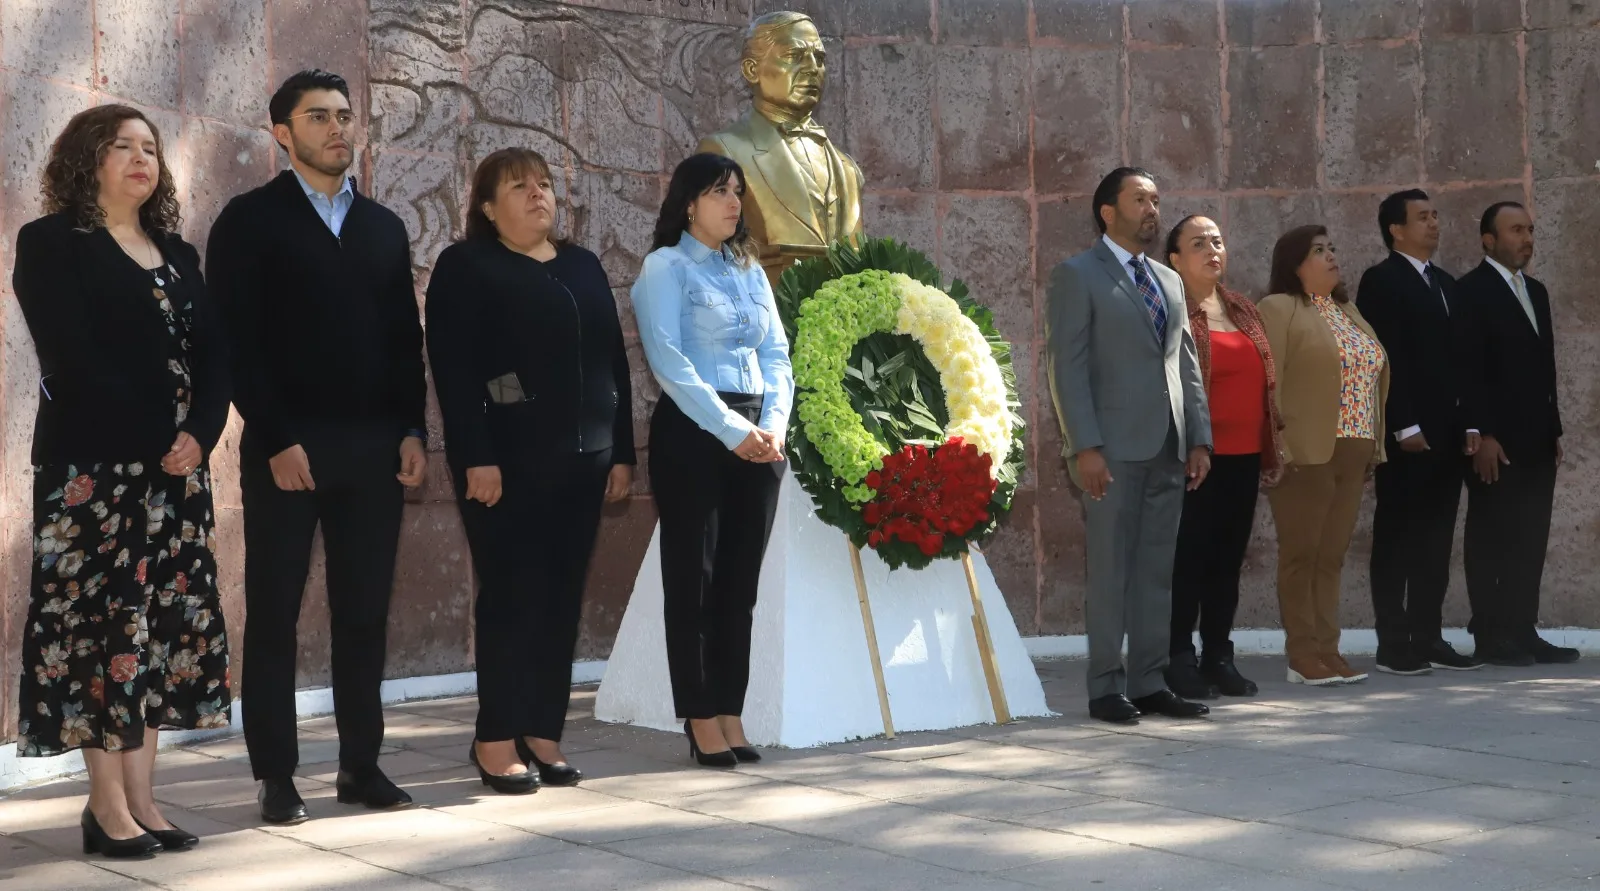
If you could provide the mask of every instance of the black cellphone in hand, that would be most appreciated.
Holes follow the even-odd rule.
[[[515,373],[507,373],[487,382],[490,400],[497,404],[513,404],[525,401],[525,395],[519,379]]]

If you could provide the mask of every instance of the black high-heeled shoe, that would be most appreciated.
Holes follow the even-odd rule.
[[[730,749],[734,754],[739,762],[744,763],[755,763],[761,761],[762,756],[758,750],[749,746],[731,746]]]
[[[543,784],[551,786],[575,786],[584,778],[581,771],[566,762],[547,763],[538,758],[524,738],[519,736],[515,741],[519,756],[524,762],[536,768]]]
[[[694,735],[689,721],[685,719],[684,730],[689,742],[691,757],[702,766],[726,768],[738,766],[738,759],[732,749],[714,753],[706,753],[701,751]]]
[[[469,760],[477,770],[483,784],[500,794],[520,795],[537,792],[541,784],[539,776],[530,771],[509,775],[497,775],[487,772],[480,763],[476,751],[476,741],[469,744]]]
[[[161,850],[163,844],[147,832],[130,839],[114,839],[102,828],[92,811],[86,806],[80,819],[82,834],[83,850],[86,855],[99,853],[111,858],[127,858],[149,856]]]
[[[198,836],[174,826],[170,829],[162,830],[152,829],[134,817],[136,824],[148,834],[160,842],[164,850],[170,852],[185,850],[196,846],[200,840]]]

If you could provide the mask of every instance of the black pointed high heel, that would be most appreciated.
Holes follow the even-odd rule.
[[[114,839],[102,828],[92,811],[86,806],[80,819],[82,831],[83,850],[86,855],[99,853],[112,858],[125,858],[140,857],[152,855],[162,849],[162,843],[148,833],[144,833],[131,839]]]
[[[545,785],[556,786],[575,786],[583,779],[582,771],[565,762],[545,763],[537,757],[523,737],[518,736],[515,741],[519,757],[526,763],[537,769],[540,779]]]
[[[149,828],[135,817],[135,823],[148,834],[157,840],[165,851],[170,852],[185,850],[196,846],[200,840],[198,836],[185,831],[174,825],[171,829],[159,830]]]
[[[761,761],[762,756],[756,748],[748,746],[731,746],[730,749],[734,754],[739,762],[744,763],[755,763]]]
[[[537,792],[541,784],[539,776],[530,771],[509,775],[497,775],[487,772],[480,763],[476,753],[476,741],[469,744],[469,759],[476,769],[483,784],[500,794],[520,795]]]
[[[691,728],[690,722],[686,719],[684,725],[684,730],[689,742],[691,756],[702,766],[726,768],[738,766],[738,757],[731,749],[714,753],[706,753],[700,750]]]

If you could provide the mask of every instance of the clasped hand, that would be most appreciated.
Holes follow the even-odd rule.
[[[742,459],[756,463],[771,463],[784,460],[784,440],[776,434],[757,428],[752,430],[742,442],[733,449],[734,454]]]

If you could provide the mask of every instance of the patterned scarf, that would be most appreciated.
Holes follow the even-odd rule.
[[[1262,469],[1273,469],[1281,463],[1281,432],[1284,425],[1279,415],[1275,396],[1276,386],[1275,366],[1260,315],[1254,304],[1243,296],[1219,285],[1217,290],[1224,310],[1233,324],[1252,341],[1262,358],[1265,370],[1266,388],[1265,398],[1269,430],[1263,432]],[[1209,321],[1202,304],[1197,301],[1188,304],[1188,314],[1204,385],[1209,396],[1211,385],[1211,350]]]

